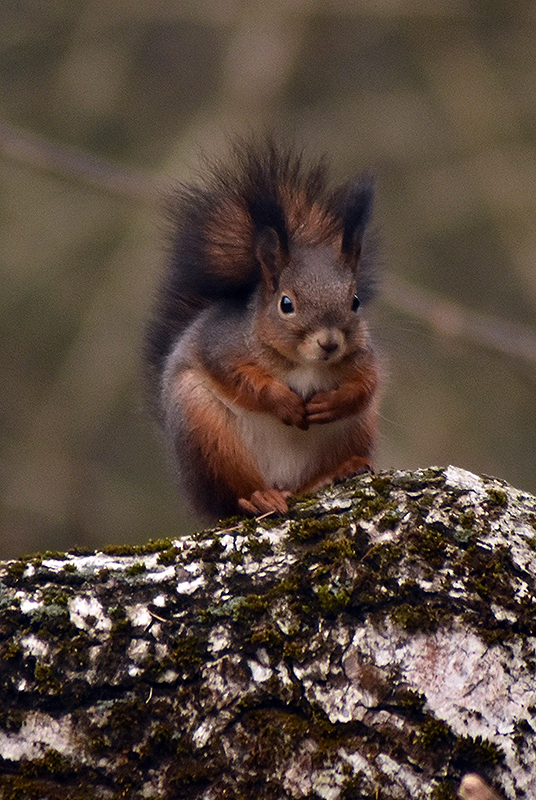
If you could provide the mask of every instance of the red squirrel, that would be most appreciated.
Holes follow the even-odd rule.
[[[146,354],[157,412],[177,463],[180,482],[194,510],[208,521],[234,514],[285,513],[290,494],[300,494],[372,469],[371,456],[376,432],[379,368],[361,306],[373,293],[374,283],[367,229],[373,202],[373,182],[365,176],[334,190],[328,189],[325,163],[307,168],[301,155],[279,148],[271,141],[235,143],[228,162],[211,164],[203,183],[179,188],[171,205],[172,238],[169,264],[146,340]]]

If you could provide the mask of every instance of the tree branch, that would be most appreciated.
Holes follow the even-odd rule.
[[[95,552],[50,553],[1,565],[0,792],[4,798],[103,798],[219,800],[227,797],[286,798],[454,798],[463,773],[475,772],[509,798],[534,795],[536,743],[534,660],[536,499],[497,481],[451,468],[368,475],[296,502],[287,518],[248,520],[180,539]],[[465,781],[465,797],[476,784]]]
[[[0,120],[0,155],[41,171],[50,172],[81,181],[100,190],[124,197],[130,200],[153,203],[161,197],[164,187],[162,182],[147,174],[122,166],[115,165],[77,148],[53,142],[44,136],[23,130]]]

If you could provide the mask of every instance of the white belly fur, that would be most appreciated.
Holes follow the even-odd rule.
[[[268,486],[285,490],[295,491],[303,486],[317,471],[319,462],[323,462],[322,453],[327,449],[332,450],[332,440],[344,441],[355,424],[355,419],[352,417],[322,425],[312,425],[306,432],[293,426],[287,426],[270,414],[244,411],[236,417],[237,429],[248,451],[255,457],[260,471]]]
[[[323,452],[333,450],[333,442],[344,442],[357,423],[354,416],[322,425],[313,425],[306,431],[285,424],[269,413],[248,411],[237,406],[231,406],[227,401],[220,397],[234,417],[237,431],[247,450],[256,460],[267,486],[284,490],[295,491],[302,487],[318,470],[318,465],[324,461]],[[312,364],[294,368],[286,378],[287,385],[302,397],[309,398],[315,393],[332,389],[336,385],[328,369],[323,364]]]

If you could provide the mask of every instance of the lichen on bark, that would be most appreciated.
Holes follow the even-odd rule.
[[[536,499],[501,482],[452,468],[367,475],[294,502],[288,516],[231,522],[193,536],[95,552],[49,553],[0,565],[0,797],[10,798],[104,798],[217,800],[252,797],[269,800],[384,798],[454,798],[462,774],[476,771],[509,798],[536,795]]]

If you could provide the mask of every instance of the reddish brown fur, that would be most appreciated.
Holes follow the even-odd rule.
[[[244,204],[236,197],[223,199],[206,225],[206,252],[213,266],[213,274],[239,284],[249,279],[251,275],[254,244],[254,230],[250,214]],[[289,236],[293,243],[299,246],[316,246],[338,242],[340,247],[340,232],[338,223],[328,211],[317,203],[310,204],[304,190],[293,191],[292,187],[283,185],[280,191],[280,198],[285,214]]]
[[[228,411],[203,384],[193,371],[188,371],[177,378],[173,394],[175,399],[183,404],[187,418],[190,422],[189,433],[215,483],[228,487],[237,499],[238,506],[249,513],[263,513],[270,510],[285,511],[288,493],[267,487],[250,455],[237,439]],[[327,422],[356,413],[371,402],[377,386],[377,374],[371,364],[363,381],[355,377],[331,392],[318,393],[306,404],[294,393],[255,364],[244,364],[229,371],[229,383],[211,378],[223,396],[249,410],[273,413],[290,425],[290,416],[276,398],[289,396],[295,400],[296,425],[300,416],[306,428],[308,417],[318,414],[318,408],[329,408],[329,417],[320,421]],[[318,463],[315,475],[298,489],[298,493],[315,491],[323,486],[372,469],[370,451],[376,428],[376,414],[371,412],[362,426],[356,426],[350,438],[324,453],[324,460]]]
[[[250,455],[240,444],[230,429],[228,414],[225,408],[212,397],[202,386],[192,370],[180,375],[175,384],[174,393],[175,399],[183,403],[189,423],[189,433],[193,442],[200,451],[207,470],[214,478],[216,483],[220,483],[230,488],[236,497],[248,498],[257,490],[265,487],[264,482]]]
[[[318,203],[310,203],[304,190],[293,190],[289,185],[284,185],[281,189],[281,199],[285,212],[290,235],[297,246],[318,246],[335,242],[339,236],[339,225],[333,216],[323,207]]]
[[[271,140],[263,144],[237,142],[229,164],[214,165],[204,187],[181,187],[172,211],[175,228],[170,267],[162,289],[159,311],[147,337],[147,352],[152,383],[159,395],[159,411],[176,454],[185,487],[196,509],[210,516],[241,509],[250,513],[285,510],[288,490],[309,490],[369,468],[377,421],[378,367],[365,324],[353,301],[371,298],[374,286],[364,235],[372,205],[373,189],[369,179],[351,182],[332,193],[326,189],[324,164],[309,169],[291,152],[280,152]],[[293,296],[290,317],[281,303],[287,292]],[[278,428],[279,422],[301,429],[299,434]]]
[[[252,266],[252,246],[254,231],[251,218],[245,207],[234,198],[225,198],[207,223],[206,232],[206,243],[207,255],[213,265],[213,274],[240,284],[249,279]]]

